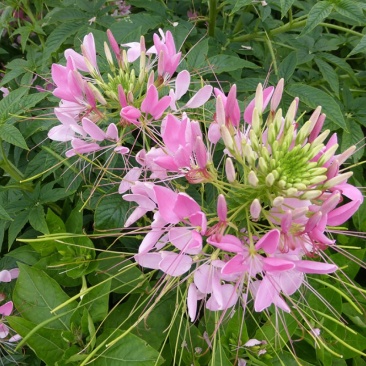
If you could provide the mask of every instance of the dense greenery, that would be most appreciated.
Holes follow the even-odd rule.
[[[109,69],[103,46],[109,28],[119,44],[139,41],[141,34],[145,36],[146,48],[152,46],[153,35],[160,27],[165,32],[170,30],[183,56],[177,71],[190,70],[194,92],[207,83],[229,93],[231,85],[236,84],[241,114],[253,98],[258,83],[275,86],[282,77],[286,83],[281,107],[286,111],[295,96],[300,98],[299,122],[303,123],[319,104],[327,117],[324,127],[337,134],[341,152],[356,144],[357,150],[344,166],[353,170],[352,185],[365,187],[365,162],[364,134],[366,126],[366,3],[361,0],[272,0],[264,1],[242,0],[160,0],[131,0],[121,13],[115,1],[98,0],[5,0],[0,5],[0,58],[2,97],[0,101],[0,269],[20,268],[18,279],[0,285],[4,299],[13,301],[15,309],[6,319],[8,326],[24,340],[13,344],[0,339],[2,364],[51,365],[211,365],[232,365],[240,359],[251,365],[285,365],[366,366],[366,284],[363,266],[365,254],[366,206],[365,202],[343,228],[344,232],[333,236],[349,256],[328,249],[328,255],[343,271],[339,277],[324,275],[309,279],[309,283],[334,309],[327,308],[321,299],[305,289],[303,295],[326,330],[318,344],[303,330],[301,313],[287,314],[270,309],[265,315],[252,312],[243,323],[243,309],[238,306],[230,318],[225,312],[204,311],[193,324],[187,315],[185,302],[186,292],[176,284],[155,296],[161,282],[161,274],[138,267],[133,259],[143,235],[120,235],[131,206],[118,192],[119,183],[126,167],[117,157],[110,159],[104,156],[92,161],[86,156],[65,157],[66,145],[49,139],[47,134],[58,122],[53,110],[60,102],[52,93],[55,87],[51,77],[52,63],[67,64],[63,52],[71,47],[78,52],[84,36],[92,32],[95,40],[100,71],[105,75]],[[132,151],[138,136],[131,134],[124,140]],[[216,207],[215,192],[206,191],[207,203]],[[187,188],[191,196],[200,196],[200,189]],[[209,102],[205,113],[214,113],[215,105]],[[250,339],[261,340],[259,344],[245,345]],[[110,119],[117,124],[120,118],[117,113]],[[344,289],[342,281],[353,284]]]

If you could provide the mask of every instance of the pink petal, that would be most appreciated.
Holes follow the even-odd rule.
[[[212,86],[208,85],[207,85],[202,88],[189,100],[185,106],[187,108],[197,108],[201,106],[206,103],[211,96],[212,92]]]
[[[201,211],[199,204],[192,198],[188,195],[184,193],[179,193],[177,196],[173,210],[174,212],[181,220],[189,218],[191,215],[200,211]]]
[[[191,322],[194,322],[196,318],[197,312],[197,300],[198,302],[197,290],[196,286],[192,283],[189,285],[187,299],[187,304],[188,312]]]
[[[296,266],[296,270],[306,273],[326,274],[335,272],[338,268],[337,266],[332,264],[326,263],[318,262],[307,260],[299,260],[301,261],[296,261],[294,262]]]
[[[9,333],[9,329],[5,324],[1,323],[0,324],[0,339],[6,338]]]
[[[103,130],[100,129],[94,122],[89,119],[85,117],[82,120],[82,125],[85,132],[93,139],[97,141],[103,141],[106,137],[106,136]]]
[[[11,273],[7,270],[4,270],[0,271],[0,282],[10,282],[12,278],[11,275]]]
[[[239,273],[243,274],[243,273],[248,271],[249,267],[245,262],[244,258],[242,254],[238,254],[228,261],[222,269],[222,273],[225,274]]]
[[[110,123],[105,134],[107,138],[116,141],[118,141],[118,131],[117,127],[114,123]]]
[[[4,304],[5,305],[0,306],[0,314],[5,316],[9,316],[12,313],[13,309],[13,303],[14,302],[10,301]]]
[[[268,258],[263,258],[263,270],[272,272],[285,271],[293,269],[296,265],[291,261],[285,260],[280,258],[272,257],[266,257]]]
[[[257,250],[262,249],[268,254],[273,254],[276,250],[278,246],[280,237],[280,233],[277,229],[273,229],[262,237],[256,244],[255,247]]]
[[[223,236],[222,237],[219,243],[213,236],[212,236],[207,239],[207,242],[212,245],[223,250],[230,252],[238,253],[243,251],[243,243],[236,236],[229,234],[227,234]]]
[[[154,186],[154,190],[160,214],[167,223],[175,224],[179,222],[180,218],[173,212],[173,208],[177,199],[178,194],[171,190],[167,188],[160,186]]]
[[[190,74],[187,70],[183,70],[177,75],[175,83],[175,94],[176,100],[179,100],[188,90],[190,82]]]
[[[141,266],[145,268],[158,269],[159,269],[159,264],[162,258],[160,253],[142,253],[134,256],[135,261]]]
[[[342,224],[350,218],[358,209],[361,204],[360,200],[356,201],[352,201],[335,209],[329,213],[328,214],[328,218],[327,225],[332,226],[337,226]]]
[[[200,292],[204,294],[208,294],[212,292],[212,266],[206,264],[202,264],[194,273],[194,282]]]
[[[255,99],[253,99],[248,105],[245,110],[244,113],[244,121],[250,124],[252,123],[252,119],[253,111],[255,107]],[[274,87],[270,86],[272,87],[265,88],[263,91],[263,104],[262,111],[257,112],[262,113],[265,109],[269,102],[272,96],[274,89]]]
[[[177,227],[169,229],[169,239],[174,246],[179,249],[184,253],[195,255],[195,254],[199,254],[202,249],[202,237],[197,232],[184,227]]]
[[[133,184],[137,181],[141,174],[141,169],[137,167],[134,167],[126,174],[122,180],[121,184],[120,184],[118,192],[121,194],[122,194],[129,190]]]
[[[163,259],[160,261],[159,267],[162,271],[169,275],[174,276],[179,276],[183,274],[188,271],[191,267],[192,263],[192,258],[189,256],[183,254],[179,254],[171,252],[164,252],[164,250],[161,254]]]

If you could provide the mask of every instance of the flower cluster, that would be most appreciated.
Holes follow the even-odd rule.
[[[229,309],[239,302],[245,307],[252,303],[255,311],[260,312],[272,305],[289,313],[294,302],[292,297],[307,280],[307,274],[329,274],[338,270],[327,254],[326,248],[338,249],[335,241],[327,235],[328,229],[341,225],[355,213],[363,201],[362,193],[347,181],[353,173],[342,170],[342,164],[354,153],[354,146],[340,154],[336,154],[338,146],[336,133],[328,139],[329,131],[321,132],[325,118],[319,106],[302,125],[296,118],[299,101],[296,97],[285,114],[279,107],[284,87],[283,79],[274,87],[264,88],[259,84],[254,98],[242,113],[239,106],[235,84],[227,94],[207,84],[190,96],[191,76],[188,70],[177,71],[181,57],[175,46],[171,32],[154,34],[153,47],[146,49],[145,40],[119,45],[109,31],[108,36],[110,47],[105,43],[105,55],[110,71],[99,70],[93,34],[84,37],[81,54],[70,49],[65,51],[66,66],[54,64],[51,75],[57,88],[52,93],[62,100],[54,112],[61,124],[50,130],[49,137],[55,141],[71,142],[71,149],[65,153],[69,156],[108,151],[123,155],[126,172],[119,183],[119,192],[134,208],[124,223],[127,231],[137,220],[145,235],[134,258],[141,267],[163,271],[167,278],[180,276],[187,281],[187,299],[189,318],[196,320],[198,302],[203,299],[206,308],[213,311]],[[131,145],[128,139],[135,130],[136,141]]]

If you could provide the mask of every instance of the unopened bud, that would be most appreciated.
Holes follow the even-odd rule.
[[[356,146],[351,146],[345,151],[341,154],[337,156],[337,159],[339,163],[339,165],[343,164],[350,156],[352,156],[356,149]]]
[[[112,55],[110,50],[106,42],[104,42],[104,50],[108,64],[109,64],[112,71],[116,70],[115,69],[115,68]]]
[[[278,197],[275,197],[272,203],[273,207],[278,207],[282,205],[284,201],[284,197],[280,196],[276,196]]]
[[[234,165],[231,158],[229,156],[226,160],[225,165],[225,170],[228,181],[230,183],[234,182],[236,178],[236,174]]]
[[[216,120],[219,126],[224,125],[226,121],[225,110],[221,95],[218,95],[216,99]]]
[[[89,86],[92,92],[95,97],[102,105],[106,105],[107,103],[105,99],[101,93],[94,85],[89,82],[88,81],[88,86]]]
[[[305,140],[308,136],[310,132],[311,126],[311,121],[308,121],[304,123],[304,124],[298,132],[296,138],[296,144],[300,144],[302,145],[305,141]]]
[[[321,166],[325,164],[330,158],[334,156],[334,154],[338,147],[338,144],[335,144],[329,148],[320,158],[318,161],[318,164]]]
[[[256,221],[258,220],[260,216],[261,208],[262,208],[258,199],[254,199],[250,207],[250,213],[252,217],[252,219]]]
[[[290,197],[296,196],[298,194],[298,190],[295,188],[292,187],[286,190],[286,195]]]
[[[261,125],[259,111],[256,109],[258,108],[254,108],[252,116],[252,128],[254,132],[257,136],[260,135],[261,130]]]
[[[264,157],[260,157],[258,161],[258,165],[259,169],[262,173],[266,173],[268,171],[268,167],[264,159],[262,158]]]
[[[293,123],[295,116],[297,112],[299,99],[296,97],[291,104],[285,117],[285,125],[286,127]]]
[[[324,185],[324,189],[329,189],[340,184],[342,184],[346,182],[353,174],[353,172],[348,172],[339,175],[327,181]]]
[[[234,144],[233,139],[228,129],[225,125],[221,125],[220,128],[220,133],[224,143],[227,148],[232,151],[234,147]]]
[[[299,190],[302,191],[306,190],[307,188],[307,186],[303,183],[294,183],[293,186],[294,187]]]
[[[321,210],[323,214],[326,214],[333,210],[338,204],[339,203],[341,199],[341,195],[339,191],[336,191],[332,193],[332,194],[321,206],[320,210]]]
[[[316,176],[312,178],[310,178],[309,183],[309,185],[315,185],[325,181],[327,178],[327,176],[325,175],[318,175],[320,176]]]
[[[257,186],[259,181],[257,177],[257,176],[254,171],[250,171],[248,175],[248,181],[251,186],[255,187]]]
[[[255,102],[255,109],[259,112],[257,113],[262,113],[263,105],[263,88],[261,83],[259,83],[256,89]]]
[[[320,134],[317,138],[312,141],[312,146],[315,146],[319,144],[322,144],[324,141],[328,136],[330,132],[330,130],[325,130],[324,132]]]
[[[318,197],[322,194],[322,191],[318,190],[311,190],[306,192],[300,196],[300,199],[305,200],[310,200],[314,199]]]
[[[270,187],[274,184],[275,180],[275,178],[273,174],[271,173],[269,173],[266,177],[265,181],[267,186]]]

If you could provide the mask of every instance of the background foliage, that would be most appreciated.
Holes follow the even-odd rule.
[[[2,292],[13,300],[17,312],[7,320],[14,330],[24,336],[31,332],[24,345],[15,350],[4,344],[1,364],[54,365],[78,365],[96,357],[93,365],[130,365],[132,361],[142,365],[231,365],[237,354],[246,358],[251,365],[366,365],[366,359],[360,354],[366,347],[366,318],[364,297],[354,292],[363,310],[360,314],[339,292],[330,291],[329,285],[320,282],[312,284],[344,317],[351,332],[330,321],[327,327],[340,341],[327,344],[334,354],[323,348],[315,348],[311,339],[304,338],[293,319],[287,319],[288,330],[280,332],[284,337],[278,343],[272,324],[275,320],[252,319],[239,336],[240,310],[231,318],[218,336],[218,340],[207,352],[206,334],[211,332],[220,315],[214,313],[193,325],[175,308],[176,300],[183,296],[175,290],[152,308],[148,316],[138,323],[139,314],[151,306],[151,290],[157,281],[120,256],[119,252],[133,252],[138,246],[139,238],[118,239],[118,228],[122,227],[129,208],[117,192],[117,186],[102,185],[94,192],[94,183],[99,177],[98,169],[87,168],[75,158],[65,160],[63,147],[47,139],[47,131],[57,122],[52,109],[59,102],[51,93],[50,67],[53,62],[64,62],[63,51],[71,47],[79,50],[83,36],[92,31],[101,55],[106,38],[105,31],[110,28],[119,43],[135,42],[142,34],[149,41],[158,28],[171,31],[184,56],[179,69],[193,70],[198,82],[209,82],[227,92],[231,84],[236,83],[242,110],[248,104],[259,82],[274,86],[281,77],[285,79],[285,105],[297,95],[301,101],[301,112],[310,112],[320,104],[327,115],[326,128],[338,133],[342,151],[355,143],[358,148],[353,157],[355,186],[365,186],[365,167],[358,163],[365,160],[364,135],[366,124],[366,72],[365,65],[366,43],[366,4],[361,0],[281,0],[255,1],[249,0],[205,1],[183,0],[130,0],[130,14],[113,16],[117,2],[89,0],[6,0],[0,6],[0,56],[2,75],[0,86],[11,92],[0,100],[0,240],[1,252],[0,269],[22,268],[16,284],[2,284]],[[365,271],[338,254],[333,254],[334,261],[347,267],[345,273],[366,289]],[[363,248],[352,253],[362,261],[365,253],[364,244],[359,237],[341,236],[337,239],[342,245]],[[366,232],[366,207],[365,203],[349,224],[349,230]],[[265,357],[258,357],[259,348],[242,346],[251,337],[272,342]],[[105,343],[122,336],[131,326],[133,330],[119,342],[105,349]],[[318,298],[309,296],[309,305],[324,312]],[[29,241],[42,234],[49,234],[48,239]],[[115,232],[114,236],[103,236],[104,231]],[[81,296],[83,291],[97,284],[95,288]],[[58,311],[53,310],[62,303],[68,303]],[[342,360],[333,352],[345,355]],[[294,350],[299,358],[294,361]],[[134,309],[137,302],[142,308]],[[344,342],[356,350],[345,347]]]

